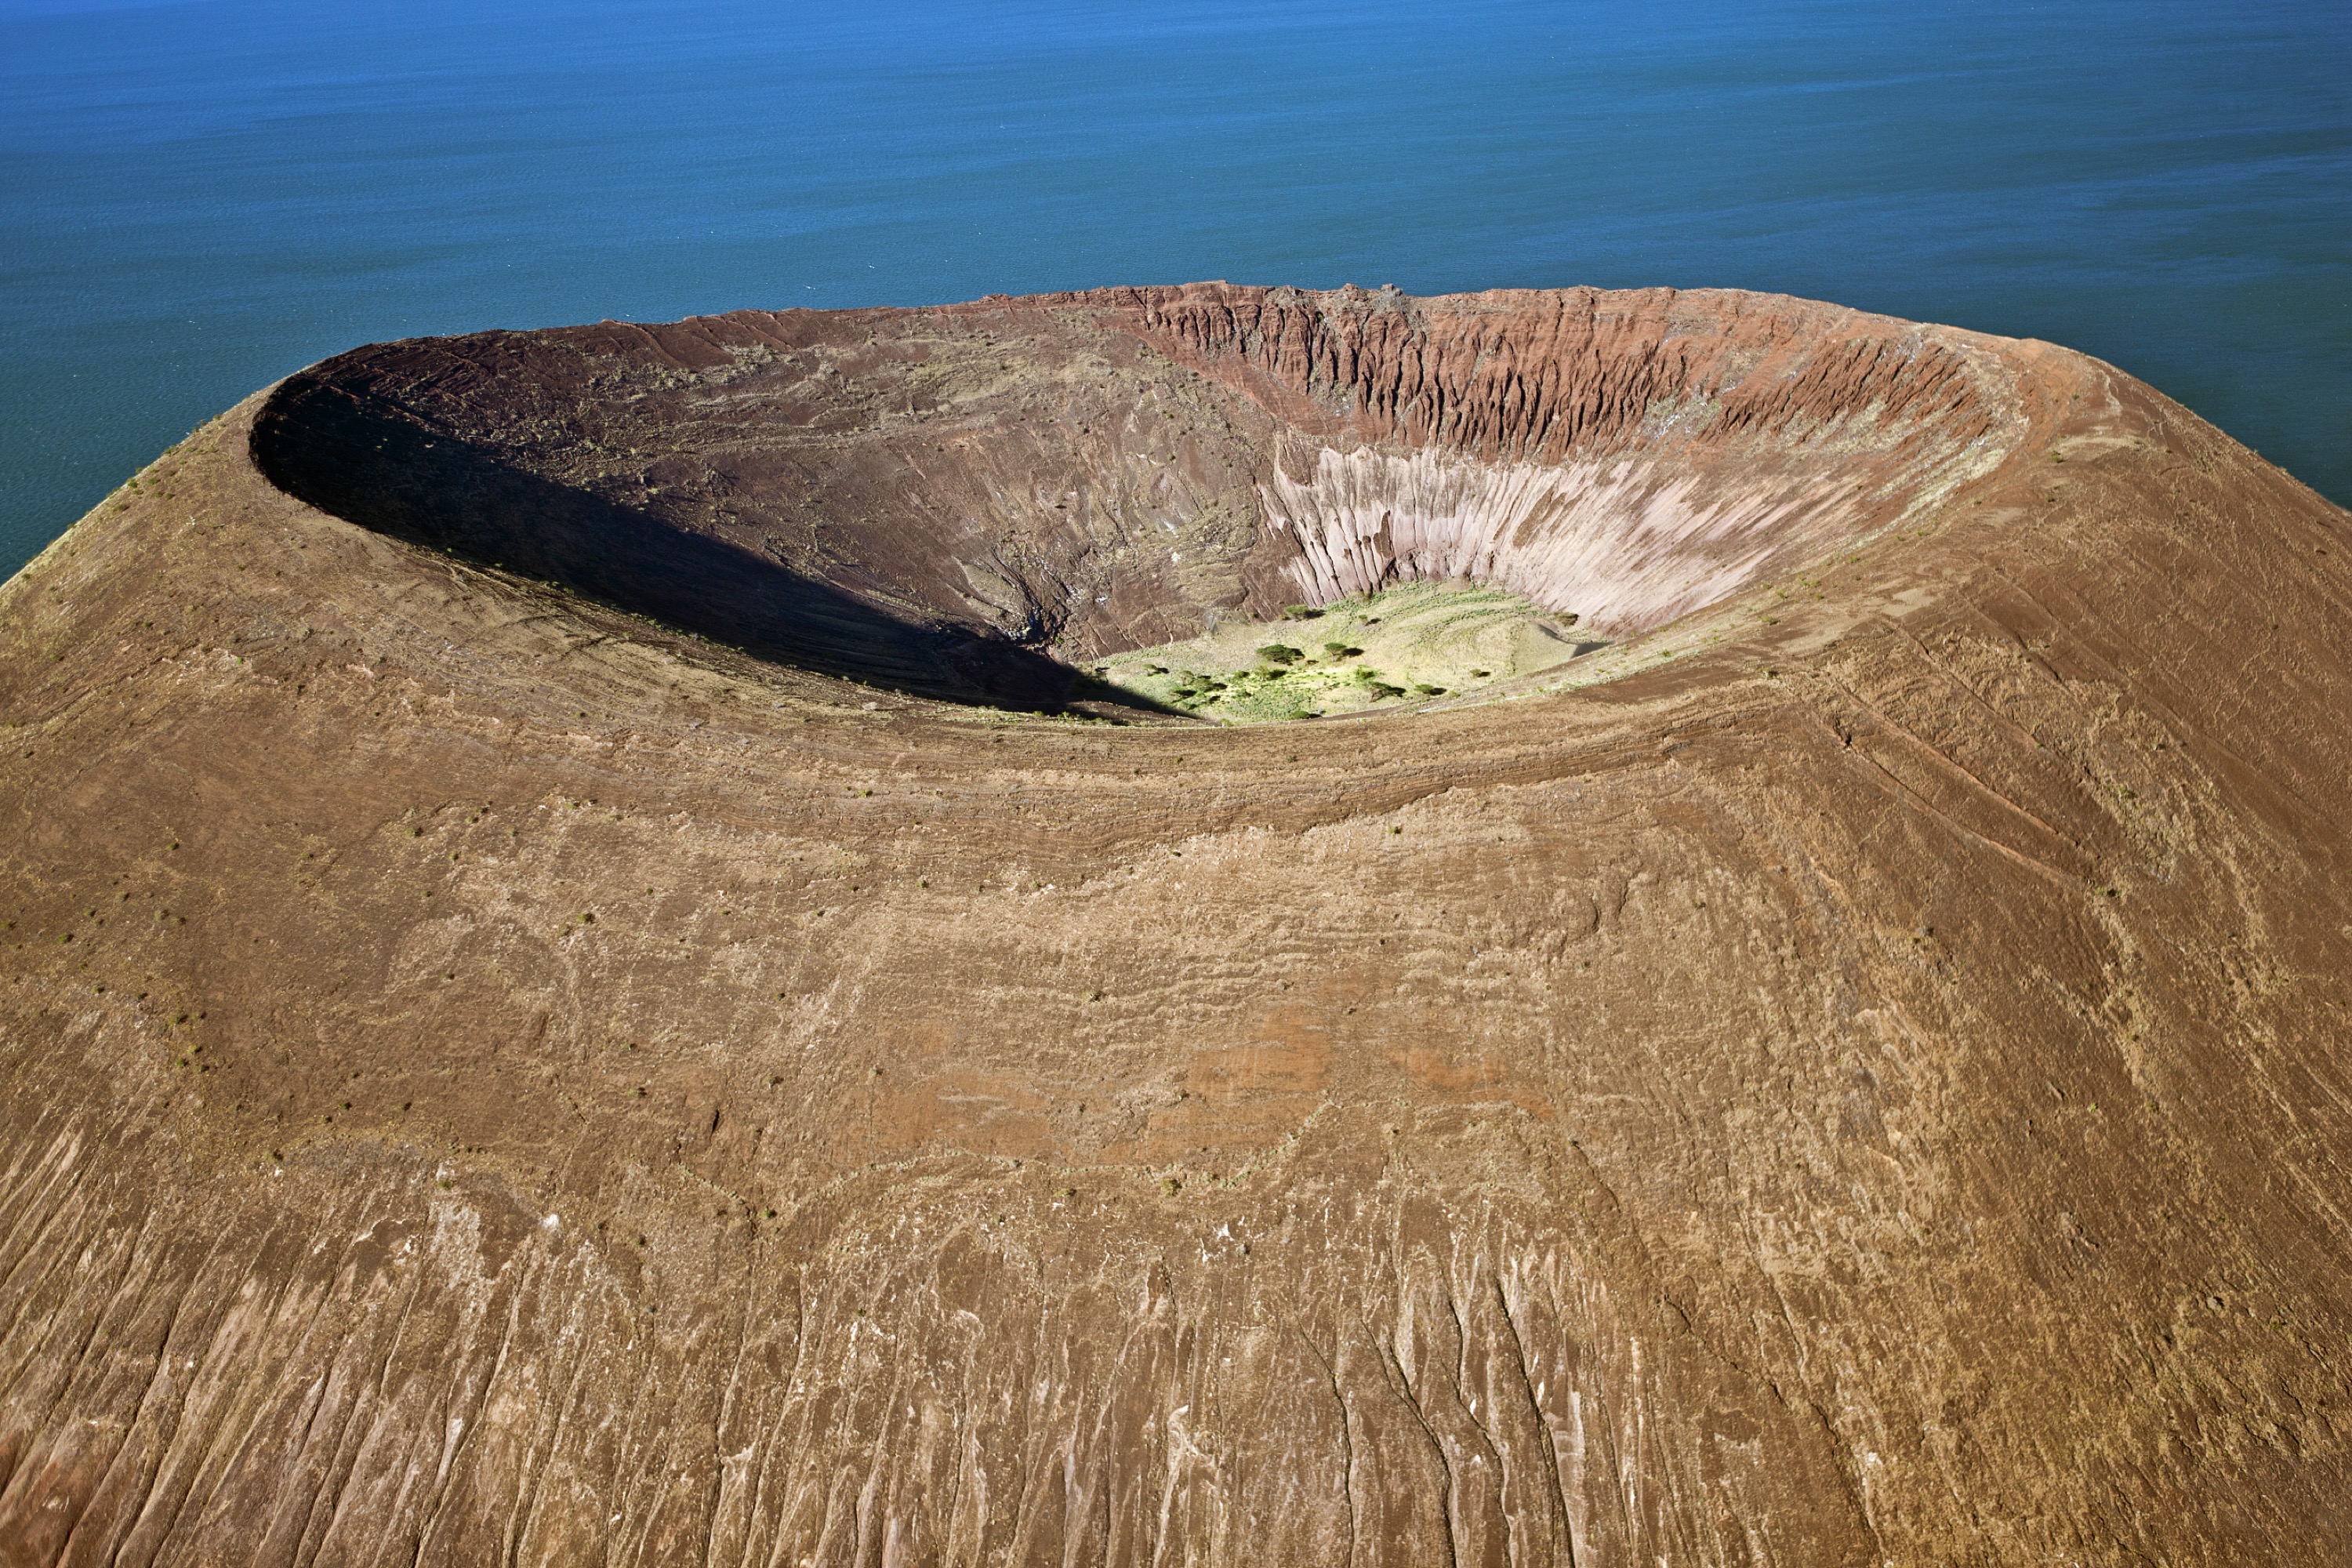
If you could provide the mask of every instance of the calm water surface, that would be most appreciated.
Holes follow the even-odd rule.
[[[2330,3],[1742,4],[1212,5],[614,3],[0,0],[0,570],[12,570],[157,450],[247,391],[344,346],[394,336],[763,307],[911,303],[1129,281],[1392,282],[1418,294],[1507,285],[1721,285],[1778,290],[2084,348],[2155,383],[2339,500],[2352,501],[2352,5]]]

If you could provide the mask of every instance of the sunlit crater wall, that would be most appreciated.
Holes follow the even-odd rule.
[[[1274,577],[1296,600],[1315,605],[1412,580],[1465,579],[1494,584],[1619,636],[1643,630],[1916,514],[2001,460],[2023,426],[2008,373],[1962,334],[1784,300],[1718,294],[1570,292],[1499,294],[1424,302],[1377,292],[1315,299],[1276,291],[1248,303],[1193,302],[1161,313],[1160,330],[1285,416],[1289,425],[1260,491]]]

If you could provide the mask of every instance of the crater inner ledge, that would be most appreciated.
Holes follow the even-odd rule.
[[[390,342],[336,356],[281,384],[255,424],[254,456],[274,484],[319,508],[398,538],[544,579],[774,661],[917,694],[1024,710],[1064,703],[1087,661],[1420,580],[1491,584],[1622,640],[1896,523],[1999,463],[2025,428],[2011,370],[1986,339],[1816,303],[1727,291],[1501,291],[1430,299],[1353,289],[1319,292],[1216,284],[986,300],[942,308],[736,313],[652,327],[621,323]]]

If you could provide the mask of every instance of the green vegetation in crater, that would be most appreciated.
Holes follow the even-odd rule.
[[[1109,656],[1088,667],[1097,679],[1169,708],[1226,722],[1253,723],[1358,712],[1460,694],[1558,666],[1607,644],[1575,631],[1575,615],[1549,612],[1503,590],[1475,585],[1414,584],[1321,607],[1292,606],[1278,623],[1232,621],[1193,639]]]

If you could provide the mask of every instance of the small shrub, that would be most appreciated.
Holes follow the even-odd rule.
[[[1261,647],[1256,651],[1260,658],[1272,665],[1287,666],[1305,657],[1300,649],[1287,645],[1272,644]]]
[[[1292,605],[1285,607],[1283,614],[1285,619],[1295,620],[1308,620],[1319,617],[1324,612],[1319,608],[1304,605]]]

